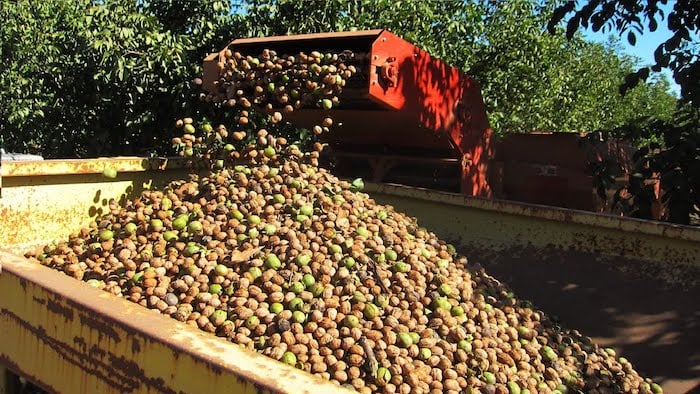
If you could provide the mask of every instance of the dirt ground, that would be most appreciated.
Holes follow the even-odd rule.
[[[592,337],[598,345],[614,348],[618,354],[630,360],[640,374],[650,377],[662,385],[666,394],[700,393],[700,286],[682,287],[678,285],[667,285],[654,278],[654,272],[667,267],[648,267],[639,262],[544,250],[536,251],[520,250],[495,255],[471,250],[461,250],[471,261],[483,265],[488,273],[511,287],[519,297],[530,300],[549,315],[557,317],[563,326],[577,329],[583,334]]]

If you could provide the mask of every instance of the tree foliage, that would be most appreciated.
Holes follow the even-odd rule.
[[[674,80],[680,85],[682,97],[696,107],[700,106],[700,48],[697,44],[700,31],[700,7],[697,1],[689,0],[679,0],[670,2],[666,0],[590,0],[580,2],[568,1],[556,8],[548,25],[549,32],[555,32],[561,21],[568,17],[566,24],[566,36],[571,39],[580,28],[589,28],[595,32],[617,31],[621,37],[625,37],[631,45],[636,45],[637,37],[647,30],[653,32],[657,30],[660,24],[665,22],[671,35],[667,40],[659,45],[654,52],[655,64],[650,67],[643,67],[627,76],[621,88],[623,93],[649,77],[651,71],[659,71],[663,68],[669,68],[673,73]],[[664,7],[669,3],[673,5],[671,11],[665,16]]]
[[[441,58],[452,60],[461,59],[459,66],[463,66],[470,56],[469,50],[471,46],[465,41],[480,34],[479,30],[484,26],[473,23],[480,18],[479,9],[474,3],[460,0],[430,1],[362,0],[309,0],[300,2],[291,0],[247,0],[242,5],[249,30],[248,35],[259,36],[325,32],[385,28],[411,42],[419,43],[423,49]]]
[[[492,127],[499,134],[535,130],[582,131],[616,127],[635,118],[653,114],[662,119],[670,119],[673,100],[663,79],[651,79],[622,98],[616,93],[618,79],[635,68],[635,60],[620,55],[613,46],[588,43],[577,37],[571,40],[542,33],[554,6],[534,0],[418,1],[375,0],[241,0],[235,4],[227,0],[48,0],[41,2],[22,0],[0,3],[0,16],[5,21],[0,27],[0,58],[4,67],[0,77],[0,101],[0,130],[9,149],[55,157],[110,155],[140,153],[154,146],[164,146],[174,118],[188,114],[205,114],[212,110],[198,105],[190,81],[201,73],[201,61],[207,53],[220,50],[228,41],[239,37],[378,28],[388,29],[473,76],[480,82]]]
[[[668,68],[673,72],[674,79],[681,86],[681,94],[685,105],[680,107],[670,119],[653,117],[627,120],[618,126],[605,128],[605,135],[648,142],[636,152],[634,167],[627,183],[617,193],[617,200],[614,207],[624,214],[647,219],[659,219],[681,224],[691,224],[691,215],[700,215],[700,68],[699,57],[700,7],[697,2],[680,0],[675,1],[669,15],[664,15],[663,8],[669,3],[663,0],[590,0],[580,3],[569,1],[554,10],[548,27],[551,32],[557,32],[560,22],[568,17],[566,24],[566,36],[571,39],[579,28],[589,28],[595,31],[616,31],[632,45],[636,43],[637,37],[647,30],[653,33],[664,20],[672,36],[657,47],[654,53],[655,64],[650,67],[643,67],[620,78],[620,92],[629,96],[630,88],[634,92],[641,82],[649,78],[650,72]]]
[[[499,135],[536,130],[561,131],[587,131],[618,126],[631,119],[655,113],[664,120],[671,117],[675,101],[668,91],[668,83],[661,78],[654,78],[623,99],[617,92],[618,80],[636,68],[635,59],[621,55],[615,47],[585,42],[580,36],[568,42],[564,37],[546,35],[543,31],[554,9],[553,5],[530,0],[427,1],[359,0],[302,1],[284,0],[250,0],[243,5],[250,35],[257,36],[359,29],[385,28],[414,43],[433,55],[474,76],[480,82],[491,125]]]
[[[689,104],[679,108],[672,120],[662,120],[654,118],[643,119],[608,130],[601,134],[604,138],[613,138],[629,140],[644,141],[633,156],[632,166],[627,182],[617,192],[612,209],[621,215],[647,219],[663,220],[681,224],[691,224],[691,216],[700,214],[700,146],[700,112]]]
[[[0,129],[9,150],[40,153],[47,157],[72,157],[142,153],[146,149],[168,139],[164,131],[190,102],[189,82],[199,71],[202,49],[213,36],[216,28],[207,21],[212,19],[211,4],[219,3],[220,14],[228,14],[228,1],[198,1],[202,7],[197,9],[188,8],[174,1],[139,2],[122,0],[80,0],[76,1],[54,0],[37,1],[19,0],[0,3],[0,16],[4,22],[0,27],[0,59],[3,65],[0,82],[0,110]],[[175,11],[190,16],[190,22],[173,31],[162,21],[169,21]]]

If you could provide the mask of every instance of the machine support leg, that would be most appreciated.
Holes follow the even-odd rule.
[[[392,168],[398,164],[395,160],[391,160],[386,158],[377,158],[375,159],[369,159],[370,165],[373,171],[373,176],[372,182],[381,183],[386,175]]]

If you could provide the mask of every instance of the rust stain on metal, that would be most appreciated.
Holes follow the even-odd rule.
[[[102,363],[98,360],[91,359],[87,359],[84,354],[77,354],[70,345],[57,340],[46,333],[46,330],[41,326],[36,327],[13,312],[6,309],[1,309],[4,315],[15,321],[15,323],[25,331],[32,334],[36,338],[60,355],[64,361],[74,365],[97,377],[123,392],[129,392],[133,391],[139,387],[138,382],[129,381],[129,376],[119,376],[119,370],[110,371],[110,365]],[[33,378],[38,382],[45,383],[45,379],[38,377]],[[28,373],[23,368],[16,368],[24,374]],[[102,372],[103,368],[109,371],[109,373]]]
[[[94,345],[90,348],[89,353],[92,357],[99,358],[104,358],[107,356],[107,352],[96,345]]]
[[[84,349],[85,347],[86,349],[87,344],[84,339],[84,338],[76,336],[73,339],[74,344]]]
[[[109,337],[116,343],[121,342],[121,338],[116,330],[112,325],[107,322],[102,321],[103,319],[95,317],[91,315],[81,313],[79,317],[81,324],[88,327],[92,328],[99,332]],[[71,305],[71,308],[75,309],[76,305]]]
[[[74,318],[73,311],[71,308],[66,307],[62,305],[60,300],[54,300],[48,299],[46,302],[47,309],[52,312],[63,316],[67,320],[71,320]]]
[[[169,394],[175,394],[178,392],[167,386],[166,382],[161,377],[153,378],[146,376],[145,371],[135,362],[123,356],[117,356],[111,353],[107,357],[107,358],[111,367],[118,370],[123,374],[128,377],[144,383],[150,387],[156,388],[161,392]]]
[[[161,378],[149,378],[141,368],[134,362],[93,345],[88,353],[77,352],[70,344],[64,343],[50,336],[42,326],[35,327],[16,314],[6,309],[2,309],[2,314],[12,319],[24,330],[30,333],[59,354],[63,360],[81,369],[105,382],[119,392],[132,392],[141,388],[143,384],[157,391],[170,394],[176,394],[175,390],[169,388]],[[85,338],[75,337],[73,342],[85,346]],[[28,376],[39,382],[45,381],[39,377]],[[17,368],[24,374],[24,370]]]
[[[132,344],[132,348],[131,346],[132,353],[139,353],[141,350],[141,346],[138,340],[137,339],[133,339]]]

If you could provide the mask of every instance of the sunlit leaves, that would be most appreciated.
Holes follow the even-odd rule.
[[[591,22],[593,31],[597,31],[605,26],[609,26],[627,39],[630,45],[636,45],[638,36],[644,33],[646,27],[651,32],[656,31],[660,22],[665,22],[672,35],[657,47],[654,53],[656,63],[651,68],[656,71],[666,67],[672,71],[676,82],[680,85],[683,98],[696,107],[700,107],[700,80],[697,76],[688,78],[688,71],[700,68],[700,48],[697,44],[700,34],[700,9],[694,1],[673,1],[671,12],[666,16],[658,4],[666,4],[666,1],[650,0],[587,0],[579,3],[580,8],[576,8],[576,2],[568,1],[555,9],[548,24],[549,31],[554,33],[558,25],[568,17],[567,28],[567,37],[571,37],[580,28],[587,28]],[[638,78],[641,73],[626,80],[627,86],[620,89],[625,91],[635,86],[628,84],[642,82],[645,78]]]
[[[0,102],[8,104],[0,106],[0,130],[4,135],[8,149],[40,153],[48,157],[91,156],[111,154],[137,153],[158,144],[158,140],[169,140],[164,131],[194,97],[188,90],[189,81],[200,72],[202,54],[222,44],[210,42],[221,18],[227,18],[229,2],[221,0],[187,0],[187,7],[180,1],[137,2],[128,0],[78,1],[52,0],[41,1],[19,0],[10,2],[0,2],[0,16],[4,22],[0,27],[0,57],[4,66],[0,78]],[[188,22],[172,31],[164,22],[165,16]]]

